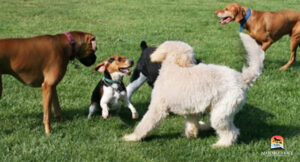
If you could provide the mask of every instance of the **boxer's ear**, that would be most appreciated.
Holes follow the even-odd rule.
[[[95,65],[97,66],[93,68],[94,70],[100,72],[104,72],[107,68],[109,64],[107,61],[103,61],[105,62],[100,63],[97,65]]]
[[[97,50],[96,37],[92,36],[92,38],[90,40],[91,46],[92,44],[92,48],[95,52]]]

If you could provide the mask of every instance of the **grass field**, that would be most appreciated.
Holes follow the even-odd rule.
[[[58,87],[58,93],[64,116],[68,119],[64,123],[52,119],[52,133],[49,137],[44,135],[44,127],[42,123],[42,108],[41,89],[26,87],[11,76],[3,75],[3,95],[0,101],[0,161],[300,161],[300,137],[300,61],[283,73],[278,70],[289,59],[289,37],[285,36],[279,41],[272,45],[267,52],[263,74],[249,91],[246,105],[236,116],[235,122],[241,133],[237,144],[229,148],[213,149],[209,147],[218,139],[213,131],[200,132],[200,137],[196,139],[187,139],[180,135],[184,128],[184,117],[171,115],[142,142],[132,143],[122,142],[121,137],[126,133],[132,132],[139,120],[130,120],[130,109],[124,108],[119,115],[113,115],[108,120],[104,120],[98,115],[89,120],[87,119],[88,107],[90,103],[90,96],[94,87],[101,78],[101,74],[91,71],[91,67],[87,68],[80,64],[80,69],[75,69],[73,64],[69,65],[68,70],[63,80]],[[140,41],[145,40],[151,45],[158,45],[166,40],[181,40],[190,44],[194,49],[197,57],[205,62],[226,65],[240,71],[245,61],[245,53],[238,35],[239,24],[233,23],[223,26],[218,24],[219,19],[214,15],[214,11],[232,2],[227,0],[127,0],[24,0],[0,0],[0,38],[28,37],[45,34],[53,34],[76,30],[92,32],[98,39],[97,63],[114,54],[119,53],[136,61],[140,54]],[[235,0],[246,6],[260,10],[270,10],[291,9],[300,11],[300,0]],[[145,84],[132,98],[133,103],[142,116],[146,111],[150,100],[151,89]],[[272,153],[270,149],[270,138],[274,135],[281,135],[285,140],[285,150],[273,152],[287,152],[293,154],[284,156],[264,155],[265,152]],[[129,77],[125,77],[125,84],[129,82]],[[79,60],[74,62],[79,65]]]

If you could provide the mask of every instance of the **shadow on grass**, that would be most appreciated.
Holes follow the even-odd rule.
[[[131,112],[127,107],[123,106],[121,108],[120,112],[118,113],[115,111],[110,111],[110,117],[120,117],[121,120],[128,125],[132,126],[141,119],[146,112],[148,107],[148,103],[136,103],[135,106],[139,114],[139,118],[137,120],[133,120],[131,116]],[[62,115],[65,119],[65,121],[71,121],[76,120],[79,118],[87,118],[89,110],[88,109],[89,105],[85,105],[87,106],[80,107],[66,108],[67,109],[62,108]],[[43,119],[43,113],[41,110],[40,112],[26,113],[22,114],[22,118],[27,119],[31,119],[35,121],[31,123],[32,128],[34,125],[39,126]],[[51,122],[60,122],[59,120],[55,118],[53,112],[51,112]],[[99,110],[92,116],[97,116],[101,117],[101,111]],[[12,119],[10,120],[14,120],[16,116],[12,115],[7,117]]]
[[[266,123],[267,119],[271,119],[275,117],[273,114],[266,112],[258,108],[248,104],[246,104],[243,108],[235,117],[235,122],[236,126],[240,129],[239,143],[248,143],[262,139],[270,139],[274,135],[280,135],[284,137],[292,137],[300,134],[300,127],[271,124]],[[135,120],[131,119],[131,113],[129,109],[123,106],[122,107],[120,113],[118,114],[112,112],[110,116],[119,116],[120,118],[125,124],[120,126],[120,129],[126,129],[129,127],[133,127],[136,123],[140,121],[143,116],[146,112],[148,108],[149,102],[143,103],[135,103],[135,107],[139,113],[139,119]],[[85,107],[62,110],[63,115],[66,119],[66,121],[72,121],[82,117],[86,118],[88,113],[87,106],[83,106]],[[30,122],[26,122],[28,127],[34,128],[41,125],[43,114],[42,112],[38,113],[28,113],[21,115],[25,118],[30,119]],[[182,137],[181,132],[177,132],[179,133],[174,133],[158,135],[151,135],[146,138],[145,141],[150,141],[154,139],[164,139],[177,138]],[[215,136],[215,132],[212,130],[208,131],[203,131],[199,132],[199,137],[204,139],[210,136]],[[13,132],[6,129],[5,134],[9,134]],[[53,122],[58,122],[54,117],[50,120]],[[96,115],[102,115],[99,111]],[[16,116],[11,116],[12,120]]]
[[[262,139],[271,139],[272,136],[276,135],[280,135],[284,137],[292,137],[297,135],[300,134],[300,130],[299,132],[300,127],[290,126],[271,124],[266,123],[267,119],[272,118],[274,118],[274,115],[270,113],[264,111],[259,108],[253,106],[248,104],[246,104],[240,112],[236,115],[235,122],[236,126],[240,129],[239,143],[246,143],[246,144]]]
[[[287,126],[271,124],[266,123],[267,119],[276,117],[272,114],[264,111],[259,108],[253,106],[248,104],[246,104],[243,108],[235,117],[235,122],[236,126],[240,129],[240,134],[239,138],[238,143],[244,143],[248,144],[248,143],[262,139],[270,139],[274,135],[280,135],[284,137],[292,137],[298,135],[300,127],[291,126]],[[150,135],[143,140],[146,141],[150,141],[156,139],[160,139],[181,138],[185,138],[182,136],[182,132],[177,132],[179,133],[175,133],[156,135]],[[209,130],[207,131],[199,131],[199,138],[204,139],[211,136],[215,136],[215,130]],[[128,120],[132,124],[136,123],[137,121]],[[147,109],[143,109],[144,114]]]

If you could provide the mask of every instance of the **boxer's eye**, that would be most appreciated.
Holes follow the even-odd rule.
[[[118,61],[121,62],[122,60],[122,58],[118,58]]]

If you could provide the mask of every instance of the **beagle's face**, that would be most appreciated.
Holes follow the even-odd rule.
[[[232,4],[227,5],[224,9],[218,10],[215,12],[216,16],[218,16],[221,20],[219,22],[221,25],[226,24],[234,20],[234,21],[239,22],[245,17],[246,13],[245,8],[243,7],[239,4],[234,3]]]
[[[110,73],[112,75],[120,75],[118,76],[130,75],[131,73],[130,69],[128,69],[134,65],[132,64],[134,64],[132,60],[129,60],[124,57],[120,55],[115,55],[110,57],[106,60],[98,64],[94,69],[95,70],[99,72],[103,72],[106,71]]]

